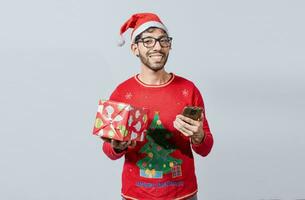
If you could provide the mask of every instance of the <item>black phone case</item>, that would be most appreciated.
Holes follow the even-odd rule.
[[[183,110],[182,116],[183,115],[190,118],[194,120],[196,120],[200,119],[202,111],[203,111],[203,108],[199,107],[190,106],[186,106]]]

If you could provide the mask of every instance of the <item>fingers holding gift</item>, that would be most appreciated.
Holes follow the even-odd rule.
[[[124,150],[128,148],[128,147],[133,148],[136,146],[136,141],[132,140],[128,141],[120,141],[112,139],[110,142],[112,147],[112,148],[120,150]]]
[[[136,145],[137,141],[132,140],[129,146],[129,147],[134,148]]]
[[[131,143],[131,141],[123,141],[113,140],[112,138],[111,143],[112,148],[119,149],[119,150],[123,150],[127,148]]]

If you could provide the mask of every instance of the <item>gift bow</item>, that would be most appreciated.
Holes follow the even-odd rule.
[[[102,115],[101,114],[104,124],[99,128],[102,129],[106,127],[106,126],[110,126],[111,130],[112,129],[115,133],[116,131],[114,127],[115,124],[123,120],[123,118],[121,114],[124,110],[130,110],[130,106],[128,105],[121,104],[118,106],[123,106],[122,109],[121,108],[119,112],[114,112],[114,110],[113,106],[109,105],[107,105],[103,111],[105,110],[106,111],[105,116],[103,112]],[[111,116],[115,115],[115,117],[114,118]]]

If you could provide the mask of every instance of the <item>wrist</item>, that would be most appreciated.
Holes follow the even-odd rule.
[[[204,139],[204,133],[203,135],[197,136],[193,136],[191,139],[192,144],[198,145],[202,143]]]

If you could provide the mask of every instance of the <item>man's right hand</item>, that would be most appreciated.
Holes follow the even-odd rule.
[[[109,142],[110,143],[112,148],[118,153],[120,153],[127,149],[129,147],[127,146],[134,147],[136,146],[136,141],[120,141],[112,139],[102,138],[105,142]]]

